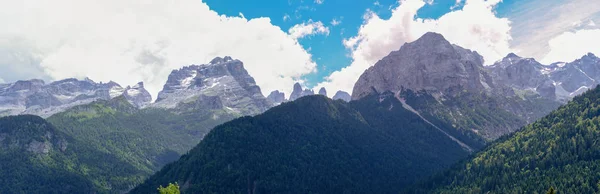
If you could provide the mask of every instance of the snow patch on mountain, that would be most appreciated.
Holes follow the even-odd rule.
[[[143,107],[152,101],[149,93],[143,87],[142,82],[131,88],[126,89],[113,82],[105,83],[97,83],[88,78],[81,80],[71,78],[69,79],[61,80],[46,84],[41,80],[26,80],[0,85],[0,115],[7,115],[30,114],[48,117],[52,115],[63,111],[74,106],[90,103],[99,99],[111,99],[123,95],[128,99],[130,103],[138,107]]]
[[[205,64],[187,66],[172,71],[162,91],[159,92],[156,102],[151,107],[172,109],[185,107],[188,104],[194,104],[208,110],[219,109],[244,115],[251,115],[260,113],[266,110],[272,106],[262,94],[259,87],[255,83],[254,78],[250,76],[243,66],[242,62],[227,56],[223,58],[218,57]]]

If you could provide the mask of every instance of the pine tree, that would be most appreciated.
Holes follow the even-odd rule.
[[[548,194],[556,194],[556,192],[554,188],[552,187],[551,186],[547,193]]]
[[[159,193],[160,194],[180,194],[179,185],[177,183],[173,184],[174,183],[169,183],[169,184],[166,188],[161,185],[158,189]]]

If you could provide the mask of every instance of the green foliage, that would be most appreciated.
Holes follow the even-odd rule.
[[[199,142],[202,137],[214,126],[232,119],[235,115],[220,111],[190,109],[189,111],[174,111],[159,109],[138,109],[129,104],[124,97],[118,97],[108,101],[101,100],[85,105],[78,106],[50,117],[47,122],[42,118],[34,116],[9,117],[0,119],[0,173],[4,178],[0,178],[0,193],[19,193],[24,190],[28,193],[45,193],[53,191],[60,193],[123,193],[129,190],[166,164],[176,160]],[[34,154],[27,151],[28,145],[33,141],[54,145],[47,154]],[[51,138],[46,134],[52,134]]]
[[[556,194],[556,192],[554,188],[552,187],[550,187],[550,188],[546,194]]]
[[[159,193],[160,194],[180,194],[180,191],[179,186],[176,182],[175,184],[169,183],[169,184],[166,188],[161,185],[158,189]]]
[[[508,134],[524,126],[527,122],[531,122],[546,115],[559,106],[559,104],[553,101],[534,98],[530,99],[523,99],[516,97],[501,97],[497,96],[491,97],[487,94],[479,94],[467,92],[462,92],[458,93],[454,96],[447,96],[439,101],[429,94],[423,91],[404,90],[400,95],[407,100],[405,101],[410,105],[417,110],[428,119],[441,121],[437,125],[446,125],[450,128],[457,128],[459,131],[449,131],[455,136],[464,141],[471,139],[478,141],[482,145],[503,135]]]
[[[427,192],[432,193],[542,193],[553,187],[560,188],[560,193],[596,193],[600,192],[598,185],[600,178],[600,129],[600,87],[587,92],[538,121],[526,126],[512,135],[501,138],[468,160],[457,165],[451,170],[441,174],[419,186],[419,193]]]
[[[29,115],[22,116],[12,116],[0,118],[0,193],[87,193],[91,192],[92,184],[83,176],[73,170],[66,168],[73,163],[67,154],[60,149],[61,142],[66,142],[68,138],[64,134],[60,134],[53,126],[40,117]],[[48,152],[37,152],[41,150],[32,149],[33,145],[48,145]]]
[[[167,165],[143,184],[134,189],[130,193],[149,193],[155,191],[158,186],[177,181],[184,184],[182,190],[186,193],[375,193],[394,193],[418,180],[447,167],[469,154],[456,143],[413,113],[403,108],[401,103],[392,96],[380,96],[374,95],[348,104],[342,101],[333,101],[321,96],[309,96],[275,107],[260,115],[253,117],[243,117],[219,126],[214,129],[193,149],[176,162]]]

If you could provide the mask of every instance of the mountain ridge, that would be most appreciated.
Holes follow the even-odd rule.
[[[163,185],[169,182],[179,182],[183,191],[193,193],[204,193],[217,192],[221,193],[238,192],[265,193],[297,191],[305,193],[316,192],[321,193],[342,192],[361,192],[392,193],[404,186],[468,155],[468,151],[410,111],[404,108],[399,100],[390,93],[382,93],[357,101],[347,102],[329,99],[321,95],[306,96],[290,102],[286,102],[263,113],[252,117],[242,117],[219,126],[212,130],[201,143],[178,161],[168,165],[135,189],[131,193],[146,193],[155,190],[158,185]]]

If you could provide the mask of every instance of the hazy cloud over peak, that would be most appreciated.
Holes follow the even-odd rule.
[[[24,1],[0,0],[0,25],[4,27],[0,32],[0,67],[3,71],[0,77],[7,81],[36,78],[61,79],[71,77],[81,78],[86,77],[99,81],[113,80],[124,85],[132,85],[142,80],[154,96],[161,89],[171,70],[188,65],[206,63],[215,57],[228,55],[243,61],[250,74],[254,77],[265,93],[275,89],[287,91],[290,86],[304,75],[315,71],[316,65],[312,60],[310,55],[298,42],[287,33],[271,23],[269,18],[247,19],[243,17],[231,17],[220,15],[210,9],[205,3],[195,0],[164,1],[108,0],[103,1],[87,0],[60,0],[52,1],[36,0]]]

